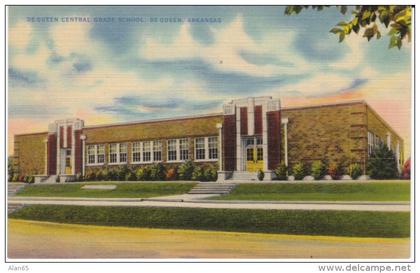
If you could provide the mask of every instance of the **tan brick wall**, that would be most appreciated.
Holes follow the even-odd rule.
[[[364,166],[367,149],[367,141],[366,120],[365,116],[366,108],[363,102],[347,104],[288,109],[282,109],[282,118],[288,118],[288,153],[289,165],[299,162],[309,162],[326,159],[332,162],[339,163],[343,161],[346,165],[352,162],[358,162]],[[282,129],[282,137],[281,158],[284,159],[284,132]]]
[[[45,174],[46,145],[45,141],[47,137],[47,133],[36,133],[38,134],[16,135],[14,138],[15,143],[14,148],[14,152],[15,162],[18,169],[20,175],[34,175]]]
[[[215,116],[175,120],[156,122],[150,122],[126,125],[110,126],[83,129],[83,134],[87,135],[86,144],[132,141],[145,140],[177,138],[182,137],[219,135],[215,124],[223,122],[223,116],[219,115]]]
[[[398,141],[400,144],[400,154],[403,164],[404,160],[404,154],[403,152],[404,148],[404,144],[403,140],[385,121],[371,108],[367,105],[367,130],[373,133],[382,139],[382,141],[387,145],[387,134],[389,133],[391,136],[391,149],[396,152],[396,148]]]

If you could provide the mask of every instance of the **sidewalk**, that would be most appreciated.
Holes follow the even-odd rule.
[[[148,198],[89,198],[67,197],[9,197],[8,204],[21,204],[28,205],[39,204],[62,205],[93,206],[114,206],[137,207],[173,207],[196,208],[212,208],[235,209],[267,209],[290,210],[345,210],[368,211],[391,211],[410,212],[410,202],[386,202],[364,201],[360,202],[346,201],[330,202],[332,201],[244,201],[208,200],[204,199],[215,195],[199,195],[185,194],[183,195],[178,195]]]

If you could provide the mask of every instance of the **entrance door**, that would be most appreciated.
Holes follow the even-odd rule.
[[[71,149],[67,149],[65,155],[66,153],[65,160],[65,174],[70,175],[72,174],[71,157]]]
[[[250,172],[256,172],[263,169],[263,156],[262,139],[259,137],[255,137],[247,139],[246,144],[247,142],[246,151],[246,170]]]

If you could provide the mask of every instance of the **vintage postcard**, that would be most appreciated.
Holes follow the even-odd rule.
[[[411,174],[412,139],[413,37],[413,6],[359,6],[6,6],[7,18],[7,253],[7,261],[70,261],[74,259],[117,259],[121,261],[198,261],[202,259],[270,261],[409,261],[413,259],[411,215],[413,180]]]

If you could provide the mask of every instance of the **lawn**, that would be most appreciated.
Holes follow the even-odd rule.
[[[111,226],[141,227],[154,228],[187,229],[228,231],[289,234],[304,235],[321,235],[359,237],[397,237],[402,238],[410,236],[410,212],[385,212],[351,211],[274,210],[185,208],[125,207],[64,206],[60,205],[31,205],[22,208],[9,215],[10,218],[65,223]]]
[[[391,182],[343,183],[342,182],[332,183],[298,183],[300,182],[292,183],[267,184],[269,183],[242,184],[238,185],[230,194],[217,197],[213,199],[230,200],[261,200],[284,201],[410,201],[410,183],[403,181],[393,181]]]
[[[31,185],[25,187],[15,195],[20,196],[56,197],[81,197],[104,198],[143,198],[170,195],[183,194],[188,192],[196,183],[169,183],[165,182],[159,183],[138,183],[108,182],[103,183],[94,183],[97,184],[104,185],[108,184],[117,185],[116,189],[112,190],[104,190],[82,189],[82,186],[87,185],[92,185],[92,183],[74,183],[43,185]]]

